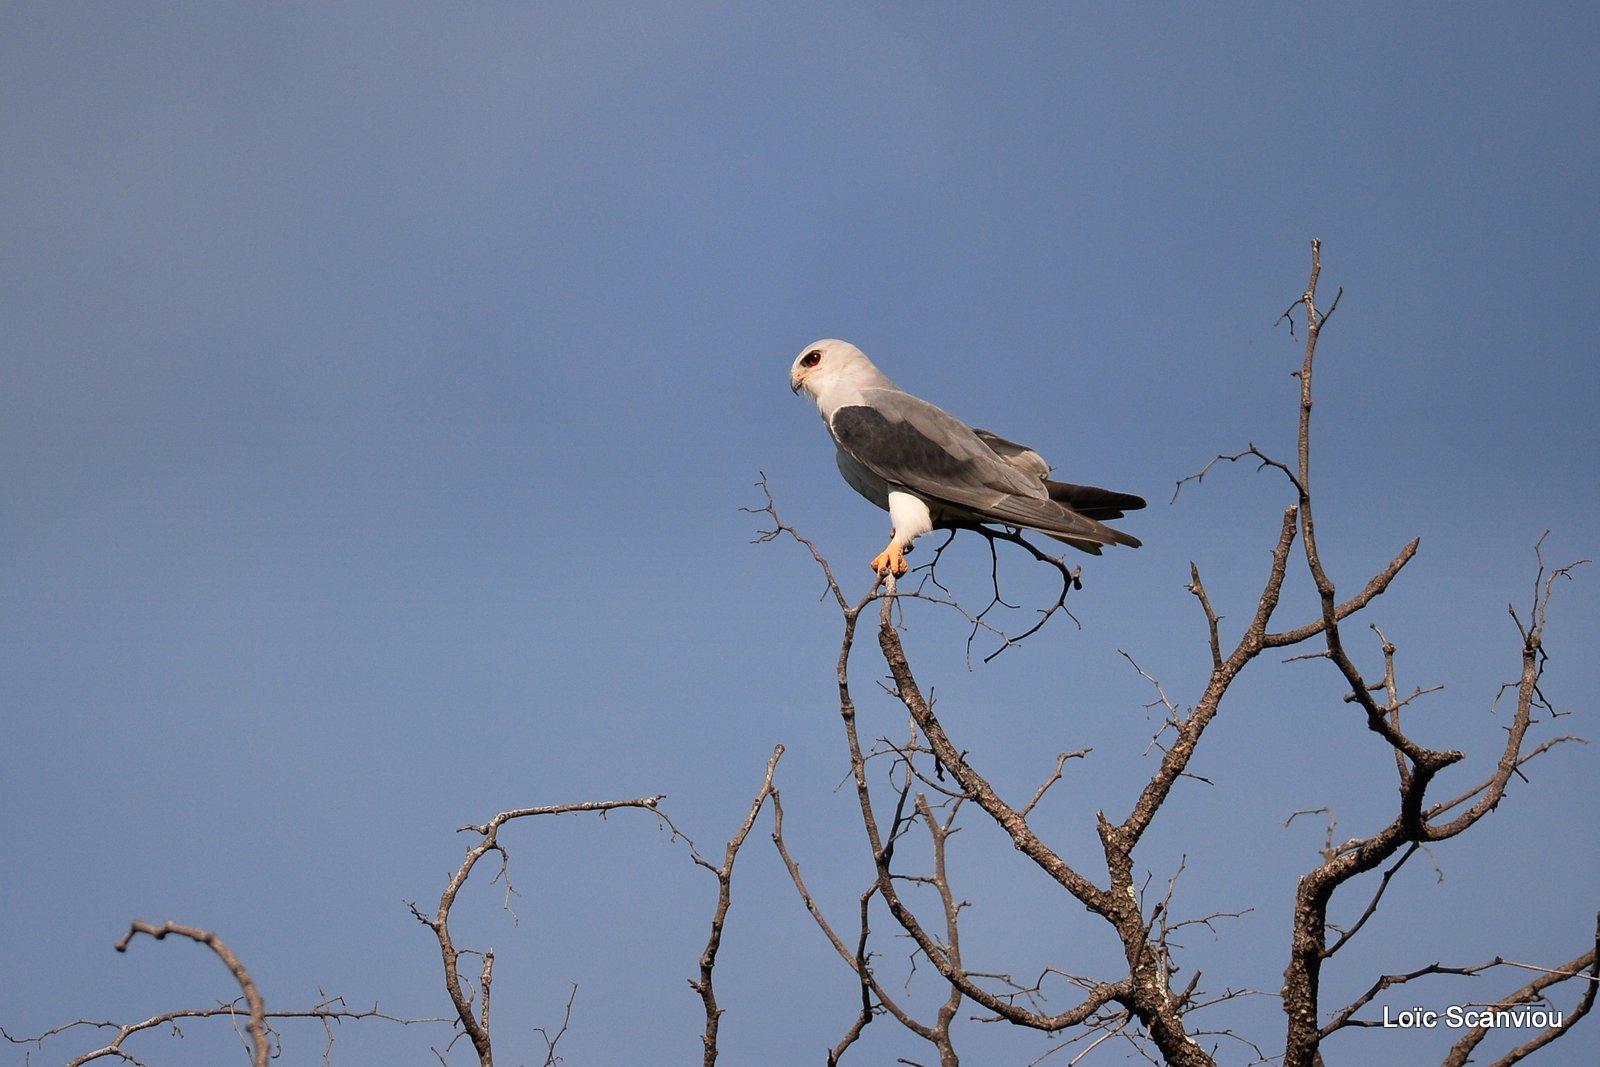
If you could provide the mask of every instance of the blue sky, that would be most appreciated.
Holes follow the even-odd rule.
[[[787,392],[788,363],[819,336],[854,340],[904,387],[1045,452],[1066,477],[1143,493],[1152,507],[1124,523],[1147,547],[1087,561],[1077,618],[969,673],[958,620],[928,604],[908,607],[908,649],[953,733],[996,782],[1025,797],[1064,750],[1094,747],[1038,819],[1093,874],[1093,811],[1121,812],[1149,770],[1148,691],[1119,648],[1188,704],[1206,677],[1203,621],[1184,587],[1193,560],[1230,621],[1249,616],[1286,491],[1270,474],[1225,468],[1168,503],[1175,481],[1249,442],[1290,458],[1299,347],[1274,320],[1305,285],[1310,237],[1324,240],[1323,297],[1346,290],[1319,352],[1316,476],[1324,552],[1342,589],[1355,589],[1414,535],[1422,551],[1371,617],[1400,647],[1403,686],[1446,684],[1414,712],[1419,735],[1472,756],[1450,790],[1493,764],[1503,721],[1487,709],[1518,663],[1508,602],[1526,610],[1538,537],[1552,565],[1597,554],[1595,294],[1599,172],[1593,5],[806,5],[689,5],[10,5],[0,17],[0,310],[7,325],[0,404],[0,693],[5,729],[0,1026],[31,1034],[76,1017],[129,1018],[230,995],[225,972],[191,945],[111,946],[134,916],[215,928],[252,968],[272,1007],[303,1007],[322,989],[405,1016],[445,1013],[435,947],[403,903],[433,904],[467,843],[454,830],[510,807],[655,794],[708,855],[738,827],[776,742],[791,843],[824,904],[843,920],[870,867],[850,806],[832,676],[840,628],[811,560],[793,544],[753,545],[758,476],[859,594],[888,520],[840,482],[813,407]],[[643,816],[508,830],[519,925],[485,881],[462,898],[459,942],[496,948],[501,1058],[527,1062],[578,982],[568,1062],[697,1061],[700,1007],[687,988],[715,898],[713,882]],[[1350,837],[1385,818],[1393,773],[1320,663],[1260,664],[1218,721],[1189,783],[1140,857],[1158,885],[1188,856],[1178,900],[1194,913],[1256,909],[1190,946],[1211,987],[1279,988],[1292,887],[1323,837],[1289,812],[1328,804]],[[1579,952],[1595,921],[1594,750],[1573,745],[1547,755],[1479,832],[1406,869],[1381,928],[1326,978],[1330,1008],[1386,971],[1504,956],[1553,963]],[[851,985],[785,881],[762,824],[742,856],[722,964],[725,1062],[817,1062],[851,1019]],[[1093,968],[1109,947],[974,819],[959,839],[973,935],[991,969]],[[1600,572],[1579,572],[1552,606],[1546,693],[1573,716],[1544,731],[1594,735]],[[334,1062],[432,1063],[438,1028],[342,1027]],[[1028,1064],[1047,1040],[965,1022],[956,1043],[975,1062]],[[1439,1037],[1360,1032],[1332,1047],[1376,1065],[1443,1053]],[[233,1039],[197,1025],[134,1050],[154,1063],[203,1063]],[[855,673],[867,733],[899,736],[905,725],[864,654]],[[1215,1024],[1281,1042],[1278,1006],[1265,996],[1217,1009]],[[985,549],[959,538],[949,563],[958,594],[983,597]],[[869,1028],[858,1062],[928,1054],[884,1021]],[[286,1063],[321,1056],[318,1033],[289,1030]],[[1013,599],[1029,600],[1042,576],[1007,560]],[[1395,1005],[1490,995],[1441,984]],[[1286,623],[1313,610],[1304,580],[1287,597]],[[68,1036],[34,1062],[81,1051]],[[1579,1041],[1544,1062],[1580,1063]]]

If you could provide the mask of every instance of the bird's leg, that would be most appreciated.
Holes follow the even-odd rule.
[[[885,550],[871,562],[875,572],[882,573],[886,566],[896,578],[909,570],[903,556],[911,551],[911,545],[921,534],[929,532],[933,526],[932,516],[927,502],[913,493],[891,485],[887,497],[887,507],[891,520],[891,539]]]

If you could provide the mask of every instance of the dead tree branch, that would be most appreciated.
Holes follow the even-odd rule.
[[[1349,941],[1374,910],[1395,867],[1386,874],[1363,917],[1331,947],[1327,946],[1328,907],[1337,888],[1382,865],[1405,846],[1443,840],[1460,834],[1497,806],[1512,774],[1526,761],[1523,747],[1533,708],[1540,703],[1539,679],[1546,659],[1542,639],[1546,609],[1554,577],[1569,575],[1571,567],[1558,569],[1536,594],[1530,626],[1518,625],[1524,643],[1517,709],[1495,771],[1469,794],[1478,800],[1450,822],[1434,822],[1425,803],[1426,792],[1440,771],[1466,758],[1459,750],[1434,750],[1418,744],[1400,729],[1400,701],[1394,678],[1394,647],[1382,637],[1385,671],[1380,682],[1369,681],[1357,667],[1344,642],[1335,585],[1320,559],[1311,489],[1311,427],[1313,372],[1317,341],[1328,314],[1317,313],[1316,289],[1321,267],[1319,242],[1313,242],[1311,278],[1299,303],[1306,309],[1307,325],[1304,358],[1299,372],[1300,400],[1296,481],[1305,564],[1316,588],[1321,608],[1320,630],[1326,657],[1336,666],[1349,689],[1344,699],[1362,708],[1368,728],[1390,746],[1399,776],[1399,809],[1394,819],[1379,831],[1351,843],[1302,877],[1297,888],[1291,958],[1285,973],[1283,1000],[1288,1022],[1284,1067],[1309,1067],[1320,1062],[1320,1043],[1327,1033],[1318,1020],[1318,991],[1322,964]],[[1356,597],[1359,602],[1369,589],[1380,592],[1416,550],[1415,540]],[[1381,704],[1374,694],[1386,693],[1389,699]]]
[[[248,1007],[246,1029],[251,1041],[253,1067],[266,1067],[271,1050],[266,1031],[264,1002],[254,981],[241,961],[214,933],[195,927],[168,922],[158,927],[140,920],[134,920],[129,930],[114,946],[118,952],[126,952],[131,942],[140,932],[160,941],[170,934],[177,934],[209,947],[225,965],[239,985]]]
[[[407,902],[412,914],[432,931],[439,944],[446,988],[463,1030],[471,1043],[482,1067],[492,1067],[491,1006],[494,954],[492,949],[479,953],[457,948],[450,932],[451,910],[476,864],[487,854],[498,853],[503,869],[510,858],[498,839],[500,828],[513,820],[542,816],[581,813],[605,813],[626,809],[643,809],[654,815],[676,835],[676,830],[658,806],[663,796],[530,807],[501,812],[485,824],[462,826],[459,832],[475,832],[482,840],[467,850],[464,860],[443,891],[437,911],[431,916],[423,913],[415,903]],[[460,971],[460,960],[463,955],[481,955],[482,963],[475,993],[464,986]]]
[[[710,936],[699,960],[699,979],[689,979],[689,984],[700,996],[704,1007],[706,1022],[702,1038],[704,1067],[713,1067],[718,1056],[718,1031],[723,1010],[718,1006],[714,988],[714,969],[727,915],[731,905],[731,884],[733,867],[738,853],[768,798],[775,795],[773,776],[785,748],[780,744],[775,749],[767,765],[763,784],[738,831],[727,844],[722,865],[715,866],[695,853],[693,861],[712,872],[718,883],[718,900],[712,919]]]
[[[342,997],[325,997],[322,1002],[302,1010],[268,1010],[256,984],[243,962],[214,932],[169,921],[159,926],[136,919],[114,948],[124,954],[133,940],[141,933],[160,941],[173,934],[204,944],[225,964],[242,991],[238,998],[209,1008],[169,1010],[132,1023],[79,1019],[30,1037],[18,1037],[0,1029],[0,1035],[13,1044],[30,1044],[41,1048],[48,1039],[81,1029],[116,1029],[112,1041],[68,1060],[67,1067],[78,1067],[100,1059],[115,1059],[134,1064],[143,1062],[123,1047],[128,1039],[140,1033],[168,1026],[175,1031],[180,1021],[225,1018],[236,1024],[243,1013],[253,1067],[262,1067],[280,1051],[274,1047],[272,1022],[305,1019],[320,1020],[324,1025],[345,1020],[376,1019],[406,1025],[446,1022],[442,1019],[410,1019],[385,1014],[375,1007],[365,1010],[348,1009]]]

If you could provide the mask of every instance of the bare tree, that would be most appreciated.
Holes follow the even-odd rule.
[[[1438,773],[1466,758],[1462,751],[1429,749],[1405,732],[1401,713],[1422,691],[1402,695],[1395,673],[1396,647],[1372,626],[1383,655],[1380,672],[1363,671],[1346,639],[1346,625],[1389,588],[1418,549],[1413,539],[1352,595],[1342,599],[1319,553],[1312,485],[1313,370],[1318,340],[1339,299],[1319,310],[1320,243],[1312,242],[1309,284],[1280,321],[1304,313],[1305,347],[1299,378],[1298,452],[1293,464],[1281,462],[1252,445],[1179,482],[1198,481],[1217,463],[1249,459],[1284,476],[1293,494],[1273,537],[1270,559],[1250,621],[1236,644],[1226,648],[1199,566],[1191,563],[1188,588],[1200,608],[1212,664],[1208,680],[1187,712],[1169,700],[1153,678],[1166,721],[1159,762],[1128,811],[1118,817],[1096,814],[1101,863],[1093,870],[1070,863],[1030,824],[1029,814],[1077,752],[1059,756],[1053,774],[1021,805],[1003,796],[945,728],[912,669],[895,622],[896,604],[909,599],[953,603],[934,577],[939,555],[921,569],[923,584],[904,590],[890,575],[861,600],[848,601],[816,546],[778,518],[769,492],[763,511],[772,519],[759,541],[788,535],[807,547],[820,567],[845,624],[837,664],[840,715],[873,874],[848,937],[818,909],[777,829],[778,845],[805,906],[861,986],[861,1008],[829,1057],[836,1062],[874,1019],[886,1015],[933,1045],[945,1067],[959,1062],[949,1024],[963,998],[989,1018],[1053,1034],[1069,1032],[1089,1049],[1115,1035],[1153,1062],[1189,1067],[1215,1063],[1215,1048],[1202,1047],[1195,1011],[1239,993],[1203,994],[1198,971],[1183,985],[1175,982],[1172,933],[1185,925],[1210,924],[1221,914],[1179,920],[1171,914],[1172,883],[1161,900],[1149,901],[1136,868],[1136,852],[1167,803],[1240,675],[1269,650],[1299,648],[1335,664],[1347,689],[1343,697],[1390,751],[1399,799],[1388,822],[1338,845],[1332,842],[1299,881],[1281,997],[1286,1026],[1281,1054],[1266,1055],[1259,1040],[1228,1032],[1262,1060],[1298,1067],[1320,1064],[1322,1041],[1343,1028],[1377,1025],[1364,1011],[1380,990],[1438,974],[1473,974],[1528,965],[1497,958],[1470,966],[1429,965],[1409,973],[1378,976],[1369,992],[1351,1003],[1331,1008],[1320,995],[1322,971],[1376,912],[1393,875],[1419,848],[1463,834],[1499,804],[1512,777],[1538,756],[1576,737],[1529,738],[1539,712],[1553,712],[1541,689],[1547,609],[1555,586],[1576,564],[1547,570],[1541,556],[1531,604],[1523,615],[1512,611],[1522,644],[1515,712],[1493,770],[1463,794],[1439,801],[1429,793]],[[1123,949],[1120,972],[1095,977],[1073,973],[1068,960],[1045,969],[1077,992],[1072,1005],[1045,1011],[1037,983],[1021,983],[965,954],[945,848],[958,811],[975,808],[1064,893],[1111,930]],[[1534,1017],[1530,1039],[1496,1062],[1508,1065],[1567,1033],[1593,1006],[1600,966],[1589,935],[1573,958],[1533,969],[1539,977],[1492,1003],[1497,1008],[1549,1004],[1557,988],[1577,988],[1570,1009]],[[878,649],[912,727],[909,741],[867,748],[861,740],[848,665],[860,622],[876,604]],[[930,1022],[917,1020],[886,988],[869,945],[873,899],[878,900],[951,990]],[[1317,616],[1286,628],[1277,619],[1285,579],[1298,566],[1316,587]],[[1373,872],[1382,872],[1357,923],[1339,932],[1328,921],[1335,895]],[[1062,574],[1061,593],[1038,624],[1063,607],[1078,575],[1011,532],[988,532],[992,549],[997,538],[1020,543]],[[897,847],[919,827],[931,844],[930,870],[913,871],[897,861]],[[1039,628],[1014,637],[992,627],[988,611],[1002,601],[997,578],[991,603],[979,613],[961,611],[974,628],[999,634],[1003,651]],[[1494,1022],[1490,1020],[1443,1053],[1442,1064],[1464,1064]],[[868,763],[885,756],[894,762],[889,787],[873,787]],[[908,886],[932,886],[936,892],[931,916],[908,896]]]
[[[1371,1010],[1383,991],[1443,976],[1515,975],[1526,981],[1476,1005],[1439,1057],[1444,1067],[1476,1062],[1502,1014],[1517,1019],[1526,1039],[1493,1062],[1509,1066],[1566,1035],[1592,1009],[1600,976],[1600,930],[1575,932],[1572,958],[1539,964],[1494,957],[1473,963],[1429,963],[1378,975],[1342,975],[1343,984],[1366,991],[1343,1005],[1323,996],[1322,978],[1378,912],[1396,875],[1419,851],[1469,831],[1493,811],[1531,762],[1574,736],[1533,736],[1557,714],[1542,689],[1548,609],[1556,587],[1578,564],[1547,568],[1540,546],[1530,602],[1510,612],[1520,641],[1520,674],[1502,690],[1515,705],[1492,770],[1452,798],[1431,795],[1439,773],[1466,760],[1463,750],[1427,748],[1407,732],[1401,713],[1428,690],[1402,690],[1395,644],[1369,623],[1376,645],[1364,648],[1345,628],[1394,584],[1418,549],[1415,539],[1342,600],[1319,551],[1312,485],[1313,370],[1318,340],[1339,299],[1319,311],[1320,245],[1312,242],[1309,284],[1283,317],[1293,331],[1297,308],[1306,325],[1299,379],[1298,448],[1294,463],[1281,462],[1254,446],[1216,459],[1177,485],[1201,481],[1218,464],[1249,460],[1283,478],[1292,495],[1273,531],[1266,572],[1241,637],[1225,644],[1217,610],[1194,562],[1188,576],[1211,669],[1191,704],[1171,700],[1160,682],[1127,658],[1154,693],[1162,722],[1154,767],[1125,812],[1094,814],[1099,850],[1094,865],[1072,862],[1032,822],[1039,804],[1087,749],[1064,751],[1027,797],[1007,797],[946,728],[908,658],[895,618],[917,602],[958,612],[969,626],[967,666],[977,639],[998,641],[991,658],[1039,633],[1079,586],[1079,572],[1012,531],[966,526],[987,538],[992,566],[989,601],[978,611],[964,607],[936,577],[943,546],[917,571],[918,584],[886,576],[858,601],[848,599],[816,545],[780,519],[770,492],[761,508],[772,524],[756,540],[790,537],[810,551],[842,616],[843,632],[836,664],[838,703],[856,810],[868,849],[865,882],[847,922],[819,906],[785,837],[783,800],[775,777],[784,747],[776,745],[745,817],[715,863],[704,857],[661,808],[661,795],[516,808],[460,830],[477,836],[431,911],[408,905],[438,942],[443,981],[454,1019],[410,1020],[348,1008],[336,997],[300,1011],[270,1011],[245,966],[214,933],[189,926],[136,922],[115,948],[123,952],[136,935],[185,937],[209,947],[231,972],[241,996],[211,1008],[173,1010],[131,1024],[80,1019],[34,1037],[6,1039],[35,1047],[80,1030],[113,1029],[112,1041],[72,1058],[69,1067],[101,1059],[143,1062],[124,1046],[136,1035],[189,1020],[229,1019],[256,1067],[275,1055],[273,1021],[370,1019],[451,1024],[455,1038],[433,1052],[443,1065],[463,1035],[481,1067],[492,1067],[494,951],[458,947],[450,926],[459,895],[481,860],[496,854],[510,909],[510,858],[501,831],[537,817],[643,811],[686,847],[692,862],[715,876],[717,890],[708,937],[688,984],[703,1007],[702,1063],[716,1064],[724,1009],[717,996],[715,971],[732,902],[733,866],[764,807],[770,806],[774,846],[807,914],[852,976],[854,1009],[824,1057],[829,1065],[845,1061],[872,1022],[888,1017],[931,1048],[942,1067],[959,1064],[955,1025],[965,1007],[982,1020],[1042,1032],[1055,1041],[1035,1062],[1060,1054],[1075,1065],[1108,1041],[1122,1041],[1151,1063],[1210,1067],[1227,1039],[1259,1063],[1321,1067],[1325,1040],[1344,1030],[1380,1025]],[[1297,881],[1282,986],[1283,1040],[1207,1027],[1198,1012],[1251,991],[1201,989],[1199,969],[1178,965],[1181,931],[1215,926],[1243,911],[1180,916],[1173,905],[1186,857],[1162,886],[1140,870],[1140,852],[1194,759],[1242,674],[1269,651],[1301,649],[1289,658],[1326,660],[1339,672],[1340,699],[1379,741],[1383,773],[1395,776],[1394,812],[1358,836],[1339,842],[1329,807],[1325,847]],[[1026,972],[978,958],[963,941],[961,875],[950,847],[964,820],[1007,841],[1061,894],[1062,910],[1090,916],[1119,945],[1121,962],[1102,973],[1068,959]],[[904,738],[863,741],[849,667],[860,623],[875,618],[877,648],[908,723]],[[1003,606],[997,560],[1010,544],[1054,573],[1051,596],[1027,629],[1009,634],[994,621]],[[914,948],[910,963],[936,972],[939,992],[929,1005],[914,1005],[908,982],[887,979],[874,918],[885,913]],[[1289,626],[1277,619],[1289,574],[1304,573],[1316,591],[1316,614]],[[545,1040],[543,1067],[554,1067],[578,991],[574,985],[555,1029],[532,1027]],[[1328,918],[1334,901],[1354,900],[1358,918],[1341,928]],[[1072,1001],[1062,1009],[1047,1007],[1060,988]],[[1373,646],[1381,656],[1377,669],[1360,667]],[[1193,840],[1190,855],[1219,844]]]

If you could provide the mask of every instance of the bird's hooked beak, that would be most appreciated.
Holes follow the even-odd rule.
[[[805,380],[810,371],[803,370],[797,367],[791,374],[791,392],[797,395],[803,387]]]

